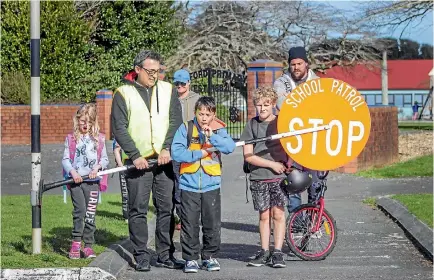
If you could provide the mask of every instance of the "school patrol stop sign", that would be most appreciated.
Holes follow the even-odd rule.
[[[308,168],[319,170],[332,170],[344,165],[358,156],[364,148],[369,138],[371,126],[370,112],[364,99],[358,91],[343,81],[331,78],[322,78],[308,81],[295,88],[287,97],[281,107],[278,120],[278,132],[282,133],[307,128],[329,125],[328,130],[305,134],[281,139],[281,143],[287,154],[298,163]]]

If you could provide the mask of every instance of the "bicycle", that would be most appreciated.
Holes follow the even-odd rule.
[[[315,187],[314,199],[311,203],[303,204],[296,208],[289,216],[286,223],[286,242],[291,251],[298,257],[304,260],[313,261],[324,260],[333,250],[336,244],[337,238],[337,233],[336,222],[330,213],[325,208],[324,195],[327,188],[326,177],[330,171],[316,171],[320,182],[315,182],[314,189]],[[328,237],[329,241],[326,244],[325,248],[318,251],[312,250],[312,243],[318,244],[321,237]]]

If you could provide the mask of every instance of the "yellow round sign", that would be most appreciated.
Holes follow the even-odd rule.
[[[279,112],[278,125],[278,132],[280,133],[321,126],[328,125],[330,129],[280,139],[282,146],[290,157],[298,163],[308,168],[322,171],[335,169],[344,165],[358,156],[364,148],[369,138],[371,126],[370,112],[364,99],[358,91],[343,81],[331,78],[312,79],[301,84],[288,94]]]

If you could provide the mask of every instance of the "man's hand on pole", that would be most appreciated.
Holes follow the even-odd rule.
[[[136,159],[133,162],[133,163],[136,168],[136,169],[140,170],[149,168],[149,165],[147,161],[144,157],[140,157]]]
[[[158,165],[163,165],[169,163],[171,160],[170,152],[168,150],[164,149],[163,149],[159,155],[158,158]]]

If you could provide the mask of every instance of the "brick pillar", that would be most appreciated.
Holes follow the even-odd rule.
[[[101,90],[96,93],[96,101],[98,112],[100,131],[106,135],[106,139],[111,139],[111,111],[113,92],[109,90]]]
[[[247,97],[248,115],[248,119],[252,118],[256,116],[256,110],[253,104],[253,100],[252,98],[253,92],[257,87],[268,85],[272,86],[275,80],[281,76],[283,68],[283,64],[281,62],[277,62],[269,60],[257,60],[248,64],[247,79],[247,88],[248,92]]]

